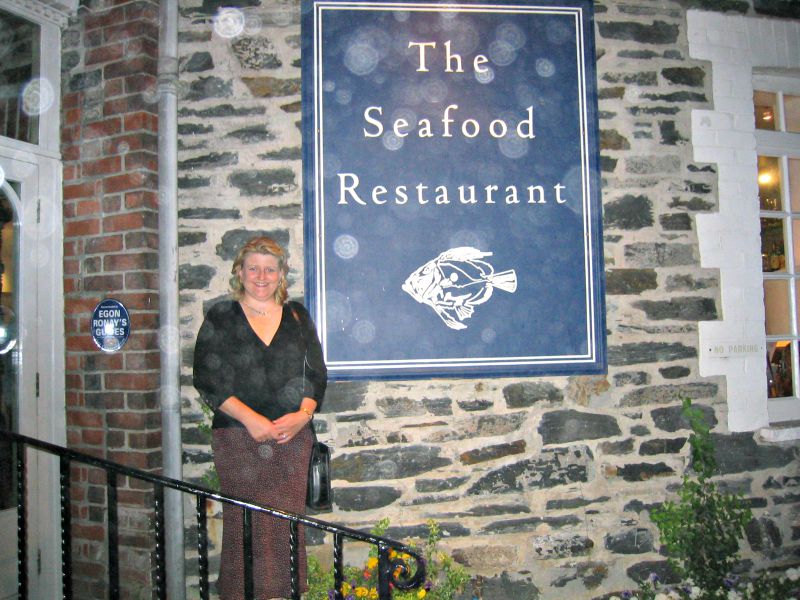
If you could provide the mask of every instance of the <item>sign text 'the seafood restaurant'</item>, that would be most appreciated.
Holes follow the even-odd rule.
[[[525,204],[566,204],[565,185],[556,182],[550,190],[541,185],[533,184],[520,188],[516,185],[491,184],[478,186],[474,184],[451,186],[429,182],[411,182],[390,188],[379,184],[368,188],[362,185],[357,173],[340,171],[337,175],[339,184],[338,205],[352,204],[365,206],[370,203],[377,205],[404,205],[408,203],[442,205],[454,203],[465,205],[481,203],[514,205]],[[534,129],[534,107],[528,105],[517,122],[508,122],[502,117],[497,117],[486,123],[473,116],[461,116],[459,104],[451,103],[443,108],[440,119],[419,118],[415,124],[402,116],[386,119],[383,105],[369,106],[363,111],[363,137],[380,139],[386,132],[398,139],[413,136],[423,139],[436,137],[473,139],[482,135],[497,139],[515,135],[522,139],[532,140],[536,137]],[[441,50],[434,41],[408,43],[409,49],[417,51],[416,71],[420,73],[430,72],[429,55],[438,51],[443,52],[443,74],[464,74],[464,57],[452,50],[452,40],[446,40]],[[478,53],[472,60],[472,70],[477,78],[490,72],[488,57]]]

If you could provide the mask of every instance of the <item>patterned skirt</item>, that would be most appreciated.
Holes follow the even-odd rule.
[[[310,429],[306,426],[289,443],[255,442],[245,428],[214,428],[212,447],[222,493],[240,497],[254,503],[294,513],[304,514],[307,483],[307,477],[312,441]],[[255,599],[289,598],[291,587],[289,521],[254,512],[253,527],[253,569]],[[221,600],[244,600],[243,523],[243,510],[223,502],[223,530],[220,572],[217,587]],[[306,591],[306,559],[304,530],[299,526],[299,556],[300,592]]]

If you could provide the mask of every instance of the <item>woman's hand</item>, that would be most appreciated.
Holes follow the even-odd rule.
[[[243,424],[253,439],[258,442],[264,442],[270,440],[279,440],[279,434],[281,433],[276,430],[275,423],[250,408],[233,395],[222,403],[219,408],[224,413],[236,419]]]
[[[264,442],[270,440],[279,440],[279,434],[273,422],[259,414],[254,415],[242,422],[253,439],[258,442]]]
[[[277,440],[280,445],[288,442],[301,430],[309,423],[310,419],[307,413],[302,411],[288,413],[272,422],[278,434]]]

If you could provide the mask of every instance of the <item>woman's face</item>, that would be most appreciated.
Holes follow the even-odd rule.
[[[273,299],[277,290],[281,276],[278,259],[274,256],[257,253],[248,253],[244,259],[239,276],[244,288],[244,295],[256,301],[265,301]]]

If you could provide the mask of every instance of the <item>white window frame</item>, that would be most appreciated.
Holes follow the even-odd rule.
[[[800,382],[796,374],[800,373],[800,355],[797,351],[799,345],[794,342],[800,338],[798,327],[800,311],[797,301],[797,294],[800,283],[795,263],[798,259],[795,255],[798,241],[794,240],[795,232],[794,224],[800,224],[800,211],[793,210],[788,193],[800,194],[800,189],[789,189],[788,159],[800,160],[800,133],[786,133],[783,126],[784,116],[780,110],[775,116],[780,122],[780,127],[775,131],[755,129],[755,134],[757,155],[779,158],[782,180],[781,185],[786,206],[773,214],[767,213],[763,216],[778,218],[790,225],[785,229],[786,271],[769,276],[764,275],[764,279],[776,279],[789,281],[789,292],[790,322],[793,330],[789,336],[767,336],[768,342],[786,339],[793,341],[792,364],[792,372],[795,393],[794,397],[768,398],[768,412],[771,424],[797,420],[800,401]],[[778,75],[768,72],[755,71],[753,78],[754,90],[773,92],[780,97],[785,94],[800,96],[800,73],[795,76]],[[800,206],[800,198],[794,198],[794,203]]]
[[[727,384],[728,430],[733,431],[758,431],[767,440],[800,439],[800,402],[771,401],[767,397],[765,314],[764,310],[757,175],[758,133],[755,128],[753,94],[755,72],[771,70],[793,77],[800,74],[800,25],[797,21],[736,16],[690,9],[687,13],[689,50],[692,58],[711,61],[713,109],[692,111],[692,142],[694,161],[716,163],[718,171],[718,213],[697,215],[696,221],[701,267],[720,269],[721,320],[699,323],[699,371],[702,376],[724,376]]]

